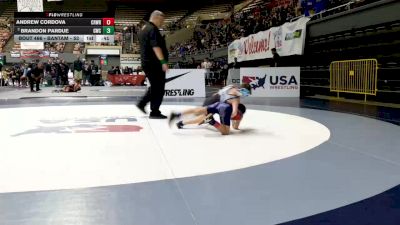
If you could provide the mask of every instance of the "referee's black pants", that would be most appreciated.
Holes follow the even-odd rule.
[[[151,113],[149,114],[156,116],[161,114],[160,110],[159,109],[162,103],[164,95],[165,89],[166,74],[165,73],[162,69],[161,65],[159,64],[160,65],[148,66],[144,66],[143,69],[150,83],[150,86],[147,91],[145,95],[144,95],[138,105],[143,107],[145,106],[150,102]]]

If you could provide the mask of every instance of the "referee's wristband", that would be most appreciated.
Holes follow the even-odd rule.
[[[160,60],[161,64],[164,65],[164,64],[168,64],[168,62],[164,59]]]

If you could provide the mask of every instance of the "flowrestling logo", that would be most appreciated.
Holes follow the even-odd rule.
[[[132,132],[140,132],[143,128],[135,124],[137,122],[137,118],[128,116],[126,117],[98,117],[80,118],[49,120],[39,120],[40,124],[36,127],[11,135],[13,137],[17,137],[26,135],[39,134],[61,134],[84,133],[109,133]]]
[[[246,75],[242,77],[242,82],[245,83],[249,83],[253,90],[255,90],[261,88],[265,89],[266,88],[265,84],[268,82],[269,86],[268,84],[269,89],[297,89],[299,88],[297,78],[293,75],[288,76],[286,75],[280,75],[274,76],[276,75],[268,76],[266,73],[263,77]]]
[[[165,96],[194,96],[195,92],[195,90],[193,89],[167,89],[169,90],[165,90]]]

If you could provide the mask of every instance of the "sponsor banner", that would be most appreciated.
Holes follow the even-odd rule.
[[[11,51],[10,54],[11,57],[14,58],[20,58],[21,57],[21,53],[18,51]]]
[[[50,52],[48,51],[30,50],[22,50],[20,51],[11,51],[11,57],[14,58],[49,58],[50,56]]]
[[[205,97],[206,94],[205,89],[205,78],[206,70],[202,69],[170,69],[166,76],[165,98],[179,98],[200,97]]]
[[[20,44],[22,50],[43,50],[44,48],[44,43],[42,42],[21,42],[21,46]]]
[[[249,83],[252,88],[252,95],[250,96],[257,97],[300,97],[300,67],[266,67],[262,68],[240,68],[240,78],[242,83]]]
[[[121,68],[125,68],[127,66],[132,68],[135,69],[141,65],[140,55],[138,54],[121,54],[120,57],[120,64]]]
[[[56,52],[50,52],[50,53],[49,57],[52,58],[58,58],[59,54]]]
[[[140,62],[140,55],[138,54],[122,54],[121,53],[120,58],[121,63],[125,63]]]
[[[228,62],[233,64],[235,56],[238,60],[238,62],[260,59],[272,58],[271,48],[276,48],[278,53],[280,56],[301,55],[304,53],[304,49],[306,32],[306,25],[310,18],[303,17],[292,23],[286,23],[281,26],[272,28],[268,30],[264,31],[236,40],[229,45],[228,50]]]
[[[31,50],[29,51],[21,51],[21,58],[49,58],[50,54],[50,52],[48,51],[41,51],[35,50]]]
[[[108,74],[107,79],[114,85],[122,85],[122,84],[126,85],[141,86],[145,79],[145,76],[143,75],[120,74],[118,75]]]
[[[239,85],[240,83],[240,69],[229,69],[228,73],[227,84],[228,85]]]

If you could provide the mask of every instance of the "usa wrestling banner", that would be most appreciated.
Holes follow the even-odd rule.
[[[266,67],[262,68],[258,67],[259,68],[240,68],[240,75],[241,83],[247,83],[251,85],[252,91],[252,97],[300,97],[300,67]]]
[[[304,49],[306,32],[306,24],[311,19],[303,17],[292,23],[286,23],[281,26],[272,28],[268,30],[264,31],[242,38],[231,43],[228,48],[228,62],[233,64],[235,56],[237,58],[238,62],[270,58],[274,57],[273,56],[270,49],[275,48],[280,56],[301,55],[304,53]]]

